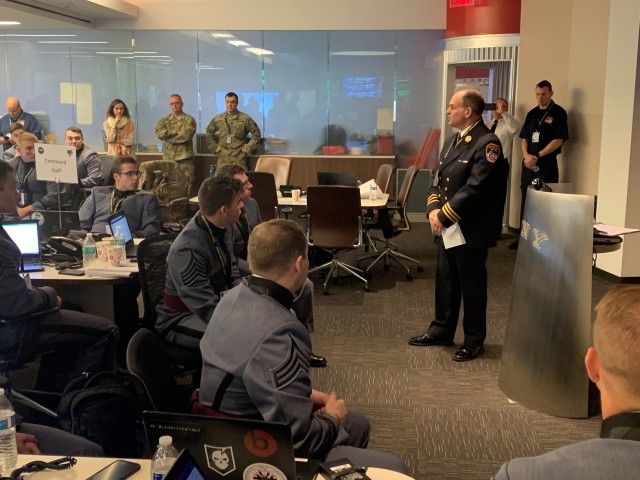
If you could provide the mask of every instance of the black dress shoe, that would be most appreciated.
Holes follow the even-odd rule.
[[[310,367],[319,368],[325,367],[327,364],[327,359],[324,357],[316,355],[313,353],[311,353],[310,358]]]
[[[453,341],[437,337],[427,332],[421,335],[412,337],[408,340],[408,345],[419,346],[449,346],[453,345]]]
[[[474,359],[483,354],[485,350],[483,346],[475,346],[463,345],[456,351],[452,358],[454,361],[461,362],[469,361]]]

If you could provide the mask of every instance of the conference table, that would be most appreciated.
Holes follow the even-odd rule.
[[[377,197],[374,201],[368,198],[361,198],[361,204],[362,208],[380,208],[385,207],[389,199],[389,194],[378,193]],[[292,197],[286,197],[278,195],[278,206],[284,206],[307,207],[307,199],[306,195],[301,195],[298,201],[294,201]],[[190,198],[189,203],[193,205],[198,205],[198,196]]]
[[[24,476],[25,480],[85,480],[117,459],[112,458],[76,457],[78,463],[70,469],[66,470],[54,471],[50,470],[28,474]],[[376,468],[369,468],[365,474],[373,480],[411,480],[411,477],[393,471]],[[130,480],[149,480],[151,477],[150,473],[151,461],[147,459],[126,459],[141,465],[140,470],[127,478]],[[19,455],[16,468],[32,461],[42,461],[49,462],[61,457],[56,456],[34,455]],[[318,476],[315,478],[322,478]]]

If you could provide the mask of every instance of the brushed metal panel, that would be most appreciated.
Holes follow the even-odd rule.
[[[588,380],[583,361],[587,349],[590,344],[592,275],[591,269],[593,196],[541,192],[530,188],[527,197],[515,270],[499,380],[499,386],[508,397],[533,410],[561,417],[582,418],[588,415]]]

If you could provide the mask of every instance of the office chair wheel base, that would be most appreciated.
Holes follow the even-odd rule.
[[[367,284],[364,288],[365,293],[366,292],[370,292],[371,290],[369,286]]]
[[[417,271],[419,272],[423,272],[424,271],[424,267],[420,265],[420,266],[417,267]]]
[[[410,274],[406,274],[406,280],[411,281],[413,281],[413,276]]]

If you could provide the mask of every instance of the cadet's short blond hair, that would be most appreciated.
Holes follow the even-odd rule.
[[[31,142],[36,143],[39,141],[37,137],[33,134],[28,132],[24,132],[18,136],[17,142],[18,146],[22,145],[25,142]]]
[[[633,396],[640,396],[640,285],[621,285],[610,288],[595,308],[597,315],[593,330],[594,345],[599,355],[601,367],[606,371],[620,379],[624,390]]]
[[[287,272],[298,257],[307,258],[307,242],[300,226],[291,220],[275,219],[258,225],[252,230],[248,244],[248,259],[251,271],[259,275],[272,274],[279,276]]]

